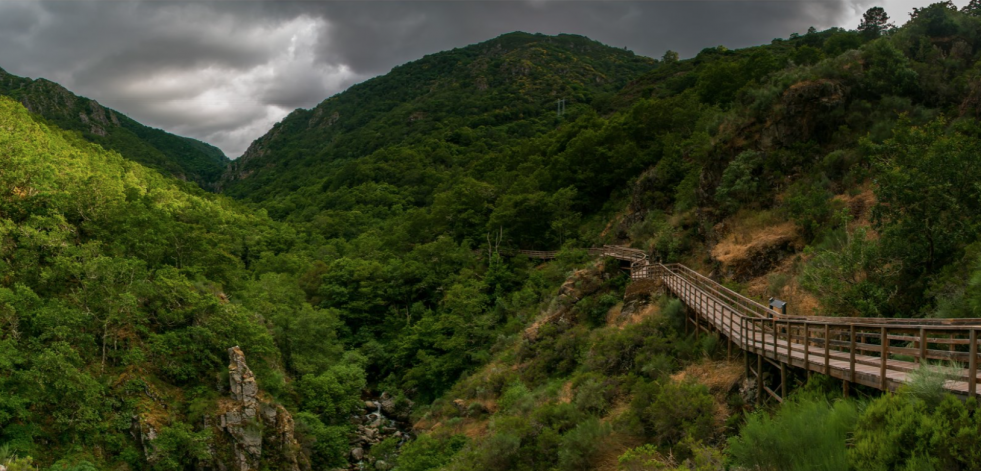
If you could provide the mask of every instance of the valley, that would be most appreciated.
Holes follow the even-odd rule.
[[[710,47],[685,60],[671,50],[655,60],[578,35],[514,33],[424,56],[286,116],[234,161],[210,144],[153,129],[47,80],[21,78],[0,70],[0,470],[471,470],[607,470],[974,469],[981,440],[981,417],[977,410],[977,330],[981,316],[981,160],[981,5],[938,3],[917,9],[907,23],[895,28],[873,7],[857,29],[812,30],[749,48]],[[768,309],[769,300],[786,302],[786,314]]]

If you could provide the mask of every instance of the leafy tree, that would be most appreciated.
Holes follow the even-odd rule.
[[[908,291],[922,292],[922,280],[956,257],[965,244],[972,238],[981,214],[981,200],[976,182],[981,175],[981,166],[973,156],[980,152],[977,137],[979,131],[974,123],[957,127],[952,133],[947,130],[946,121],[938,119],[921,128],[902,124],[891,138],[880,144],[863,141],[868,153],[872,155],[878,176],[875,190],[878,201],[873,213],[874,226],[881,232],[884,251],[903,260],[903,285]]]
[[[973,17],[977,17],[981,16],[981,0],[970,0],[966,6],[962,7],[961,12],[969,16]]]
[[[889,22],[889,17],[883,8],[877,6],[869,9],[863,14],[863,17],[858,27],[858,31],[868,38],[873,39],[878,37],[884,33],[888,32],[895,26]]]
[[[195,466],[197,460],[208,459],[211,455],[208,445],[211,433],[207,430],[194,432],[190,425],[178,422],[162,428],[157,437],[152,443],[154,458],[152,465],[153,470],[170,471],[183,470]]]
[[[673,63],[679,61],[679,54],[675,51],[667,50],[662,57],[662,61],[667,64]]]
[[[797,49],[793,55],[792,59],[796,64],[803,65],[812,65],[820,61],[824,56],[823,52],[819,49],[811,46],[805,45]]]

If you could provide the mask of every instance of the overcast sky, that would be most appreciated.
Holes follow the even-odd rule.
[[[296,107],[309,108],[353,84],[389,71],[393,67],[431,53],[483,41],[511,31],[581,34],[615,47],[626,47],[640,54],[658,58],[669,48],[688,58],[704,47],[719,45],[735,48],[767,43],[772,39],[806,31],[809,26],[856,28],[862,13],[871,6],[882,5],[898,25],[905,22],[913,6],[925,6],[929,1],[806,0],[560,1],[556,0],[428,1],[235,1],[191,2],[160,0],[138,2],[67,0],[60,2],[0,0],[0,67],[16,75],[47,78],[120,111],[145,124],[209,142],[233,158]]]

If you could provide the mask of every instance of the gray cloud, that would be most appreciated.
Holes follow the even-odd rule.
[[[187,2],[179,1],[39,1],[0,0],[0,67],[19,75],[48,78],[123,112],[144,123],[216,144],[233,158],[294,108],[311,106],[357,82],[427,54],[479,42],[512,31],[582,34],[615,47],[624,47],[657,58],[667,49],[678,50],[685,58],[709,46],[746,47],[805,30],[809,27],[855,26],[860,15],[870,4],[868,0],[666,1],[306,1],[288,2],[254,1]],[[892,14],[900,21],[908,0],[892,0],[903,9]]]

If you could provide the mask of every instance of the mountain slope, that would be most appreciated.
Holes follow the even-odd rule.
[[[213,187],[230,160],[216,147],[193,139],[174,135],[158,129],[147,127],[116,111],[102,106],[94,100],[78,96],[56,83],[43,79],[32,80],[10,74],[0,68],[0,95],[8,96],[19,101],[32,112],[63,129],[77,131],[87,140],[119,153],[127,158],[181,179],[194,181],[206,188]]]
[[[566,35],[552,36],[512,33],[479,44],[434,54],[395,68],[388,74],[367,81],[326,100],[311,110],[297,110],[252,144],[226,175],[225,193],[255,201],[284,197],[288,189],[320,184],[322,180],[336,177],[337,168],[342,162],[367,156],[386,147],[432,139],[448,140],[466,147],[474,137],[470,134],[494,131],[499,144],[507,141],[508,134],[517,139],[534,135],[542,125],[555,123],[556,101],[564,98],[569,108],[617,91],[630,79],[653,67],[654,61],[623,50],[612,48],[580,36]]]

